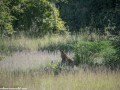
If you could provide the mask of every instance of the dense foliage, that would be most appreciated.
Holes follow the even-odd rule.
[[[99,32],[100,30],[101,32],[105,31],[109,31],[113,34],[118,34],[118,33],[120,30],[120,1],[118,0],[66,0],[69,2],[65,3],[61,2],[56,5],[58,6],[61,13],[62,18],[67,22],[67,24],[69,27],[71,31],[76,31],[80,30],[80,28],[88,27],[92,30],[90,31],[94,31],[93,27],[94,28],[97,28]]]
[[[1,0],[0,3],[0,30],[2,34],[6,33],[8,34],[12,34],[14,30],[15,31],[24,31],[33,34],[37,35],[38,34],[54,31],[64,30],[66,29],[64,25],[65,23],[66,22],[67,22],[66,25],[71,31],[79,31],[81,27],[82,28],[89,27],[91,31],[94,31],[95,29],[103,33],[104,30],[104,32],[108,31],[112,33],[113,34],[119,34],[120,28],[120,1],[118,0],[73,0]],[[61,19],[59,15],[59,11],[62,18]],[[63,22],[62,19],[65,20]]]
[[[0,30],[2,34],[6,34],[3,32],[6,32],[8,34],[12,34],[14,29],[16,32],[23,31],[33,34],[38,35],[48,32],[54,31],[65,30],[64,22],[59,16],[59,12],[57,8],[56,9],[55,4],[52,0],[51,2],[48,0],[3,0],[1,1],[0,2]]]
[[[93,64],[97,63],[100,64],[105,63],[103,64],[108,64],[108,63],[110,59],[115,60],[111,57],[113,57],[116,51],[113,47],[110,42],[104,41],[97,41],[93,42],[87,41],[84,41],[76,43],[76,45],[74,47],[75,56],[75,60],[77,64]]]
[[[6,0],[1,0],[0,3],[0,33],[2,34],[6,32],[9,33],[13,34],[11,33],[13,33],[13,29],[12,22],[14,19],[15,18],[11,15],[11,11],[9,7],[7,6],[9,6],[9,2]]]

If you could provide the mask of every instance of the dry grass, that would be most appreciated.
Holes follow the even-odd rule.
[[[4,55],[4,52],[8,52],[11,54],[10,55],[5,57],[1,62],[0,60],[0,88],[3,87],[13,88],[14,87],[19,87],[28,88],[28,90],[119,90],[120,88],[120,80],[119,75],[120,77],[120,72],[118,71],[111,71],[105,68],[97,69],[97,71],[92,71],[88,69],[85,71],[81,68],[75,68],[70,71],[63,71],[57,75],[55,76],[53,72],[49,73],[45,71],[44,70],[43,66],[44,66],[52,61],[57,62],[61,61],[60,56],[60,54],[57,50],[55,53],[46,51],[42,52],[41,49],[49,50],[50,49],[56,46],[56,51],[58,47],[58,46],[63,45],[73,44],[74,42],[82,40],[95,39],[100,38],[94,34],[93,37],[89,37],[86,35],[82,34],[82,35],[56,35],[50,36],[48,35],[42,38],[29,38],[22,36],[21,36],[17,38],[7,39],[9,38],[5,39],[4,40],[0,39],[0,49],[1,55],[5,56]],[[68,56],[73,57],[73,53],[68,53]],[[66,46],[62,48],[66,49]],[[17,51],[13,53],[12,52],[12,51]]]
[[[59,34],[45,35],[45,36],[40,38],[40,37],[37,38],[33,37],[29,38],[23,35],[18,36],[16,37],[14,36],[10,38],[1,38],[0,36],[0,54],[6,53],[10,54],[9,53],[16,51],[34,51],[38,50],[36,51],[43,50],[55,50],[64,49],[69,51],[71,49],[70,46],[71,44],[72,46],[75,42],[80,41],[85,41],[93,39],[93,40],[97,40],[101,39],[98,37],[100,36],[94,33],[90,35],[88,34],[90,33],[82,33],[80,34],[76,34],[72,35],[68,34],[61,35]]]
[[[47,35],[41,38],[36,38],[32,37],[34,38],[29,38],[25,36],[22,35],[18,37],[12,37],[11,39],[9,38],[3,38],[5,39],[0,38],[0,50],[1,50],[0,52],[7,52],[8,50],[8,52],[12,51],[10,52],[15,51],[23,51],[25,50],[34,51],[47,48],[48,51],[53,45],[56,46],[54,45],[64,44],[64,45],[68,43],[68,41],[71,41],[72,43],[72,39],[70,35],[60,35],[54,34],[52,35]]]
[[[64,72],[56,76],[55,76],[52,74],[42,74],[44,75],[39,74],[33,75],[29,73],[25,73],[19,74],[17,75],[10,72],[6,74],[3,73],[1,74],[0,87],[24,87],[29,89],[27,90],[119,90],[120,88],[120,77],[119,79],[120,73],[116,72],[110,72],[102,71],[104,72],[97,71],[96,73],[89,70],[87,71],[83,71],[81,68],[81,70],[74,72],[71,71],[71,72],[64,73]]]
[[[120,72],[118,71],[111,71],[103,68],[96,71],[92,71],[88,69],[87,68],[85,72],[82,68],[74,68],[74,70],[68,71],[63,71],[56,76],[51,72],[51,73],[46,72],[43,70],[42,72],[40,66],[41,66],[43,62],[44,64],[51,61],[51,60],[55,62],[60,60],[60,54],[59,52],[55,53],[41,52],[18,52],[8,57],[7,56],[6,60],[1,61],[0,64],[0,87],[10,87],[8,88],[19,87],[28,88],[28,90],[119,90],[120,88],[120,80],[119,75],[120,77]],[[71,56],[73,55],[69,54],[70,57],[73,57]]]

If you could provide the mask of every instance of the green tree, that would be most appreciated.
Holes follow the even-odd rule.
[[[61,16],[64,21],[66,21],[66,22],[69,27],[71,31],[76,31],[74,30],[78,31],[81,29],[79,28],[90,27],[92,31],[94,29],[92,28],[97,28],[99,31],[104,32],[106,30],[110,31],[113,34],[118,34],[120,30],[120,1],[118,0],[68,0],[68,3],[59,2],[58,4],[57,4],[61,13]]]
[[[21,13],[19,14],[21,15],[15,15],[17,19],[14,23],[15,28],[18,28],[18,30],[24,30],[31,33],[32,34],[39,35],[47,32],[56,31],[54,32],[61,30],[65,30],[64,22],[62,20],[59,16],[59,12],[57,8],[56,8],[54,3],[49,1],[50,0],[26,0],[24,4],[23,2],[23,8],[24,6],[23,11],[25,12]]]
[[[14,20],[14,16],[11,15],[11,12],[9,7],[8,7],[9,5],[9,1],[7,0],[1,0],[0,3],[0,33],[1,35],[8,34],[12,34],[13,33],[13,29],[12,22]]]
[[[59,15],[59,12],[55,5],[55,1],[43,0],[2,0],[0,3],[1,4],[0,11],[0,20],[1,24],[0,25],[1,32],[3,35],[3,31],[7,31],[7,33],[11,33],[12,34],[15,29],[16,33],[19,32],[24,31],[32,35],[34,35],[33,34],[37,36],[41,34],[42,35],[48,32],[59,32],[61,30],[66,30],[65,25],[64,27],[65,22],[63,21],[62,20]]]

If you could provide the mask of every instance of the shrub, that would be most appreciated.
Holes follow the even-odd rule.
[[[79,42],[75,44],[74,48],[75,56],[74,58],[77,65],[82,64],[87,64],[92,65],[90,64],[99,63],[97,62],[102,63],[108,63],[109,61],[110,59],[110,61],[113,60],[112,57],[113,59],[112,55],[114,55],[115,51],[115,50],[111,44],[110,42],[106,41],[98,41],[94,42],[86,41],[81,41],[83,42]]]
[[[115,56],[116,58],[114,62],[113,63],[114,67],[119,67],[120,65],[120,35],[118,38],[117,36],[113,42],[114,47],[116,50]]]

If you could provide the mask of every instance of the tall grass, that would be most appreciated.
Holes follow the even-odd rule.
[[[86,32],[82,33],[82,32],[80,33],[69,34],[67,33],[62,35],[60,34],[48,34],[43,37],[36,37],[38,38],[32,37],[27,37],[21,34],[20,36],[15,36],[8,38],[0,38],[0,53],[3,54],[9,54],[7,55],[14,53],[12,52],[20,51],[18,52],[25,51],[45,51],[45,50],[49,52],[50,51],[55,51],[53,52],[63,49],[61,50],[73,52],[75,53],[75,61],[77,64],[82,63],[93,64],[94,62],[96,63],[100,62],[99,63],[105,62],[103,63],[106,64],[110,62],[115,61],[116,56],[114,55],[116,52],[116,51],[111,44],[111,42],[109,41],[107,41],[106,36],[102,36],[96,33],[92,33]]]
[[[25,36],[21,34],[20,36],[16,36],[5,38],[0,38],[0,51],[1,53],[8,52],[20,51],[29,50],[29,51],[44,50],[52,51],[62,49],[69,51],[73,49],[71,46],[75,44],[78,41],[83,41],[92,40],[97,41],[95,40],[100,40],[99,37],[100,36],[94,33],[90,34],[90,35],[87,33],[83,34],[85,33],[81,33],[79,34],[72,34],[74,35],[68,34],[62,34],[64,35],[56,34],[50,34],[46,35],[43,37],[38,38],[32,37],[30,38]]]
[[[35,74],[24,72],[20,73],[20,71],[17,75],[17,71],[14,73],[9,72],[5,73],[0,73],[0,87],[18,87],[27,88],[29,90],[119,90],[120,88],[120,77],[119,79],[120,73],[118,72],[108,72],[104,70],[102,71],[98,70],[97,72],[93,72],[88,69],[87,71],[80,69],[80,70],[72,72],[66,72],[68,73],[63,72],[57,76],[55,76],[51,73],[52,74]]]
[[[43,50],[47,49],[48,50],[54,48],[53,46],[58,46],[56,45],[60,46],[61,44],[63,45],[67,44],[68,40],[69,42],[71,38],[70,39],[70,35],[47,35],[41,38],[29,38],[22,35],[19,37],[14,37],[10,38],[0,39],[0,48],[1,52],[5,52],[9,51],[7,52],[12,51],[10,52],[15,51],[30,50],[34,51],[39,50]],[[57,50],[57,47],[56,48]]]
[[[63,67],[57,75],[55,73],[57,69],[57,63],[61,62],[60,54],[58,50],[62,49],[68,52],[67,54],[69,57],[79,61],[80,60],[82,61],[83,59],[91,61],[104,59],[104,55],[108,55],[107,60],[111,59],[111,54],[114,50],[104,36],[99,36],[98,34],[94,33],[88,34],[90,33],[81,33],[77,34],[66,34],[62,35],[56,34],[49,35],[49,34],[43,37],[36,38],[34,37],[27,37],[23,35],[18,36],[14,36],[10,38],[0,38],[0,59],[3,61],[0,61],[0,88],[3,87],[11,88],[18,87],[28,88],[28,90],[102,90],[119,90],[120,88],[120,72],[119,70],[113,71],[108,68],[106,69],[105,67],[101,66],[96,68],[96,67],[92,68],[86,65],[81,65],[78,67],[70,68],[72,67]],[[55,52],[50,52],[50,51],[54,51]],[[78,54],[78,57],[75,56]],[[53,61],[53,63],[50,62]],[[82,47],[84,46],[85,48]]]

